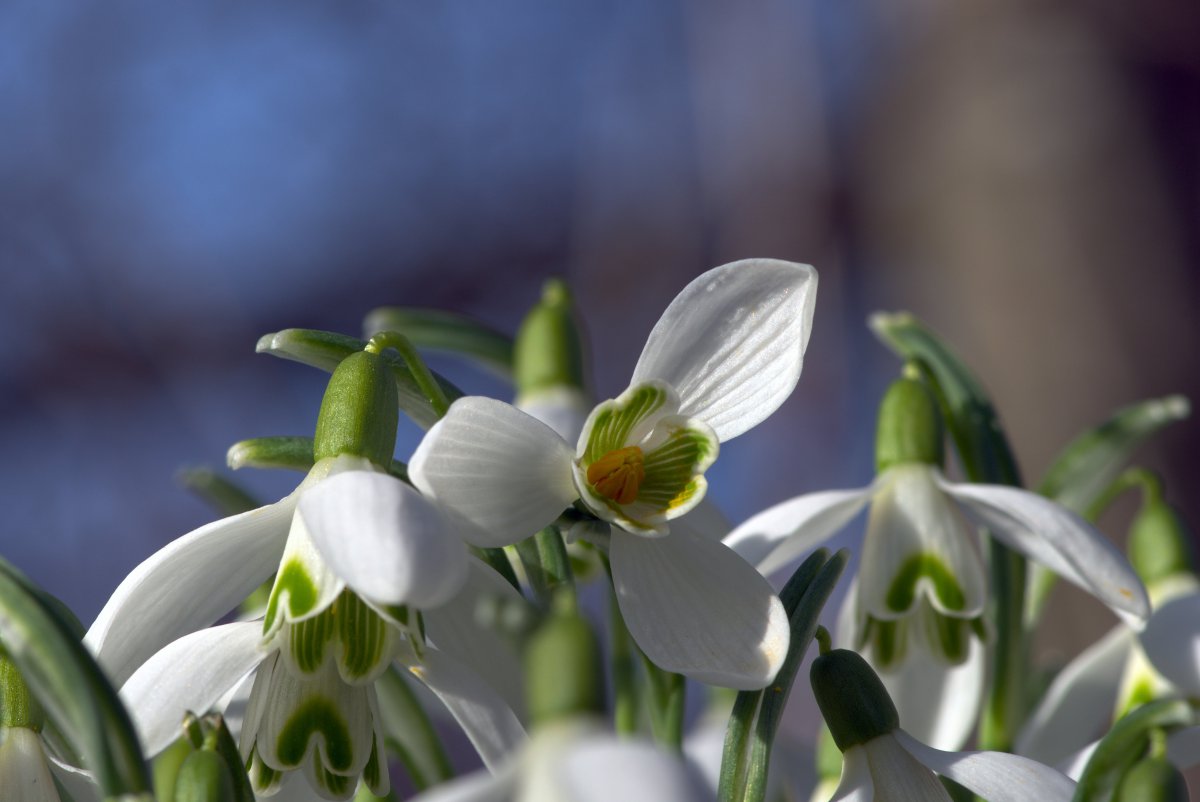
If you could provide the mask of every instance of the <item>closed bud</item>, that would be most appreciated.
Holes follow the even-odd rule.
[[[345,454],[362,457],[383,468],[390,465],[394,451],[399,412],[396,385],[388,364],[379,354],[364,351],[351,354],[343,360],[333,372],[322,401],[314,438],[313,455],[316,461]]]
[[[877,674],[858,653],[844,649],[835,649],[817,657],[810,668],[810,680],[815,697],[835,743],[843,753],[852,747],[863,745],[880,736],[890,733],[899,727],[899,717],[895,706]]]
[[[1175,509],[1155,493],[1150,493],[1131,525],[1128,549],[1131,563],[1145,584],[1149,586],[1172,575],[1194,573],[1195,559],[1190,531]]]
[[[557,388],[583,389],[583,349],[569,290],[561,279],[551,279],[545,283],[542,297],[525,318],[516,337],[514,355],[514,378],[519,399]]]
[[[202,750],[191,753],[184,761],[179,770],[176,780],[174,792],[174,802],[228,802],[234,799],[234,784],[228,767],[222,757],[213,751]]]
[[[590,625],[579,613],[572,598],[560,596],[552,613],[533,634],[526,645],[525,656],[527,679],[526,690],[530,715],[536,726],[558,719],[584,715],[601,715],[605,709],[603,673],[599,643]]]
[[[879,409],[876,440],[876,468],[878,473],[897,464],[918,463],[941,466],[943,462],[943,427],[935,399],[925,384],[913,378],[906,377],[894,381],[885,394]]]
[[[1118,786],[1113,802],[1186,802],[1190,799],[1184,776],[1163,756],[1152,756],[1143,759],[1126,772]]]

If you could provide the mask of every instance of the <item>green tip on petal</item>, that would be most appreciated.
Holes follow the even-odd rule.
[[[514,379],[519,397],[555,387],[583,388],[584,378],[582,337],[577,323],[570,292],[562,279],[550,279],[544,285],[542,298],[526,316],[517,334],[514,353]]]
[[[315,461],[342,455],[361,456],[386,469],[392,461],[398,424],[398,397],[393,375],[384,358],[378,354],[361,350],[344,358],[333,372],[322,401],[314,438],[313,455]]]
[[[1147,587],[1173,575],[1194,573],[1196,564],[1192,536],[1186,523],[1174,508],[1159,497],[1152,497],[1147,500],[1131,524],[1128,547],[1130,562]]]
[[[863,745],[898,728],[899,720],[897,709],[878,676],[862,657],[853,651],[838,648],[816,658],[810,670],[810,681],[818,704],[835,742],[843,753],[852,747]]]
[[[927,386],[922,381],[906,377],[894,381],[885,394],[879,409],[876,442],[876,468],[878,473],[896,464],[919,463],[941,466],[944,460],[943,427],[936,401]]]

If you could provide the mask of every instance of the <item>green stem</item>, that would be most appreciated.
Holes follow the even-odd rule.
[[[682,675],[663,670],[643,655],[643,660],[649,682],[652,711],[651,721],[656,739],[662,744],[677,751],[682,751],[686,690],[686,680]]]
[[[365,350],[377,354],[386,348],[393,348],[399,353],[408,367],[421,392],[425,394],[438,418],[445,416],[450,405],[450,401],[426,364],[409,340],[397,331],[386,331],[374,335],[369,341]]]
[[[405,679],[393,668],[383,674],[376,684],[381,709],[387,745],[400,759],[416,790],[423,790],[453,777],[454,773],[442,743],[428,716]]]
[[[533,591],[538,600],[544,605],[549,605],[556,594],[565,591],[574,595],[574,582],[569,559],[563,539],[557,528],[552,525],[544,528],[532,537],[516,544],[516,550],[521,560]]]
[[[619,736],[632,736],[638,732],[638,703],[636,666],[634,653],[636,649],[621,614],[616,594],[610,587],[609,596],[609,628],[610,650],[609,660],[613,686],[614,707],[613,711],[614,729]],[[606,571],[610,571],[608,559],[602,557]]]

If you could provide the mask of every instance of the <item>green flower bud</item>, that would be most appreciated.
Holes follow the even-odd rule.
[[[44,720],[44,715],[40,705],[33,696],[14,663],[0,650],[0,729],[13,728],[28,728],[40,733]]]
[[[313,454],[316,461],[344,454],[363,457],[384,468],[391,464],[398,423],[398,399],[394,378],[385,360],[378,354],[363,351],[354,353],[344,359],[333,372],[322,401],[314,438]]]
[[[1112,802],[1187,802],[1189,795],[1186,783],[1182,774],[1163,756],[1146,757],[1135,765],[1123,776]]]
[[[514,355],[514,376],[518,397],[557,387],[583,388],[583,349],[579,329],[576,323],[570,292],[561,279],[550,279],[544,284],[542,297],[525,318],[516,337]]]
[[[1173,574],[1194,573],[1195,559],[1190,531],[1175,509],[1153,493],[1145,502],[1131,525],[1128,548],[1131,563],[1145,584],[1149,586]]]
[[[213,751],[202,750],[193,752],[185,759],[177,775],[174,792],[174,802],[228,802],[234,798],[234,784],[227,765],[220,755]]]
[[[894,381],[885,394],[879,409],[876,443],[876,468],[878,473],[894,465],[914,462],[942,466],[944,457],[942,421],[933,395],[923,382],[906,377]]]
[[[880,736],[890,733],[899,727],[898,712],[888,693],[875,672],[859,654],[845,649],[835,649],[815,659],[810,670],[810,681],[821,712],[839,749],[843,752],[853,747],[865,744]]]
[[[154,758],[152,765],[153,784],[155,799],[159,802],[175,802],[175,787],[182,765],[193,751],[192,745],[185,738],[179,738]]]
[[[602,715],[605,709],[604,684],[601,653],[598,641],[588,622],[582,617],[569,597],[560,595],[556,601],[555,609],[530,638],[525,647],[526,689],[530,716],[536,726],[561,718],[568,718],[580,715]]]

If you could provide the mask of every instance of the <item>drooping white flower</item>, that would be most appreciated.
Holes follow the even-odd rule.
[[[89,802],[100,799],[99,794],[88,773],[54,757],[38,732],[29,727],[0,727],[0,798],[8,802],[62,802],[56,783],[62,785],[76,802]]]
[[[696,533],[679,518],[700,503],[707,489],[703,473],[716,457],[719,445],[761,422],[788,397],[798,378],[811,327],[817,275],[810,267],[772,260],[745,260],[711,270],[690,283],[668,307],[650,335],[627,390],[593,409],[574,448],[547,426],[510,405],[476,396],[459,399],[420,444],[409,467],[416,486],[490,534],[486,546],[508,545],[532,535],[578,500],[594,515],[613,524],[610,557],[615,588],[626,623],[641,648],[656,664],[706,682],[737,688],[760,688],[774,676],[786,652],[788,633],[783,607],[760,576],[723,546]]]

